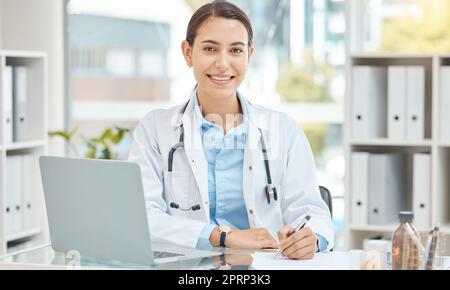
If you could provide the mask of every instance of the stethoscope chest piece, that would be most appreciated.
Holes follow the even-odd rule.
[[[276,202],[277,200],[277,189],[271,185],[266,185],[265,188],[265,193],[268,204],[270,204],[270,201],[272,197]]]

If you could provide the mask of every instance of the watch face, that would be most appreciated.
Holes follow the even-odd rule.
[[[231,231],[231,227],[227,225],[221,225],[219,228],[221,232],[223,232],[227,233]]]

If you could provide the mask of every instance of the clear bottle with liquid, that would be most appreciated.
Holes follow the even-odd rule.
[[[418,239],[418,234],[412,223],[414,217],[413,212],[407,211],[403,211],[399,213],[400,226],[394,231],[392,238],[392,248],[391,257],[392,259],[391,264],[392,270],[418,270],[420,263],[420,257],[419,248],[416,242]]]

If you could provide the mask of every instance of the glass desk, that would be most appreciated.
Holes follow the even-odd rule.
[[[67,253],[59,253],[54,251],[49,243],[2,256],[0,258],[0,269],[104,269],[129,269],[184,270],[226,270],[231,269],[244,270],[251,269],[253,250],[237,250],[218,248],[211,249],[210,252],[216,256],[192,258],[183,258],[185,257],[154,259],[159,264],[154,266],[136,264],[114,260],[100,260],[88,257],[82,257],[75,251],[71,251]],[[202,251],[188,249],[188,251],[196,251],[200,253]],[[161,246],[154,248],[161,251]]]
[[[389,269],[385,267],[363,267],[368,261],[364,259],[373,257],[373,252],[364,252],[360,250],[352,250],[348,252],[333,252],[316,254],[312,260],[302,261],[295,261],[282,258],[273,259],[276,250],[254,250],[234,249],[214,248],[206,252],[215,256],[192,258],[187,259],[183,257],[156,259],[157,265],[153,266],[135,264],[114,260],[101,260],[80,256],[77,252],[73,251],[66,253],[58,253],[53,250],[50,244],[46,244],[13,253],[0,257],[0,269],[55,269],[59,270],[96,269],[127,269],[150,270],[272,270],[349,270],[372,269]],[[155,251],[179,251],[180,247],[152,244]],[[450,269],[450,257],[446,257],[441,269]],[[198,252],[204,254],[201,250],[185,249],[181,252],[193,253]]]

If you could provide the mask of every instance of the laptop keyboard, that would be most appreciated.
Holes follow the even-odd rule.
[[[153,256],[155,259],[160,258],[167,258],[172,257],[183,256],[182,254],[178,254],[174,253],[164,252],[154,251],[153,254]]]

